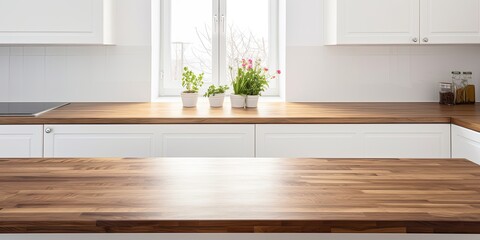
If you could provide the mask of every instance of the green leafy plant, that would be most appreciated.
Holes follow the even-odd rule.
[[[209,97],[214,96],[218,94],[223,94],[230,88],[227,85],[221,86],[216,87],[215,85],[211,85],[208,89],[204,96],[205,97]]]
[[[196,74],[187,67],[185,67],[182,76],[182,85],[185,89],[184,93],[198,93],[199,89],[203,86],[203,83],[204,73],[198,74],[199,75]]]
[[[243,59],[240,63],[236,70],[233,67],[229,67],[232,73],[232,80],[233,78],[232,84],[235,95],[260,95],[268,88],[269,84],[269,80],[277,78],[277,75],[281,73],[281,71],[277,70],[275,75],[270,75],[268,67],[262,67],[262,61],[259,59],[255,61],[251,59],[247,60]]]

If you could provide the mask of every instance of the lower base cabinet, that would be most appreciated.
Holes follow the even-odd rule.
[[[322,124],[320,125],[258,125],[256,133],[256,145],[257,157],[316,158],[450,158],[450,124],[368,124],[364,125],[358,124]]]
[[[139,158],[152,157],[273,157],[298,158],[451,158],[451,147],[455,158],[467,158],[480,164],[480,133],[447,124],[350,124],[252,125],[178,125],[132,125],[0,125],[0,158],[21,158],[44,157],[56,158],[131,157]]]
[[[45,140],[44,145],[45,157],[61,158],[102,157],[133,157],[137,158],[148,157],[255,157],[254,125],[45,125]]]
[[[39,158],[43,157],[43,125],[0,125],[0,158]]]
[[[452,158],[465,158],[475,162],[475,163],[480,164],[480,133],[478,132],[454,125],[452,125]]]

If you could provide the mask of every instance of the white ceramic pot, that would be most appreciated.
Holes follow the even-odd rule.
[[[199,95],[198,93],[182,93],[181,98],[182,98],[183,106],[187,108],[193,108],[197,106],[198,99]]]
[[[210,106],[213,108],[219,108],[223,107],[225,96],[225,94],[216,94],[218,95],[210,96],[209,98]]]
[[[244,108],[246,105],[246,98],[245,96],[237,95],[232,94],[231,97],[231,102],[232,108]]]
[[[246,97],[246,104],[247,108],[257,108],[258,106],[259,97],[258,95],[254,96],[250,96],[250,95]]]

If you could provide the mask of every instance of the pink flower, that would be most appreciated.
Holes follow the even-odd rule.
[[[254,67],[253,66],[251,63],[248,67],[248,70],[250,70]]]
[[[272,76],[272,79],[276,79],[276,76]]]
[[[277,74],[281,74],[282,73],[281,70],[277,70]]]
[[[253,61],[254,60],[250,59],[247,61],[251,64],[253,64]]]
[[[267,72],[270,70],[268,68],[264,68],[264,71]]]

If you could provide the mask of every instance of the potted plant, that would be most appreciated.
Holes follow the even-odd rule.
[[[200,87],[202,87],[203,83],[204,73],[198,74],[199,75],[196,74],[187,67],[185,67],[182,76],[182,85],[186,91],[182,92],[181,98],[182,97],[183,106],[187,108],[192,108],[197,106],[198,98],[198,94]]]
[[[230,95],[231,100],[231,104],[233,108],[245,108],[246,106],[247,83],[247,78],[241,76],[244,76],[245,69],[243,67],[237,69],[237,76],[232,78],[233,79],[232,84],[234,93]],[[234,72],[233,67],[230,67],[232,73]]]
[[[214,108],[219,108],[223,107],[225,95],[225,93],[229,88],[227,85],[221,86],[216,87],[215,85],[211,85],[208,89],[204,96],[209,98],[210,106]]]
[[[256,108],[258,105],[259,96],[268,88],[269,84],[269,80],[277,78],[277,75],[271,75],[268,68],[262,66],[262,61],[259,59],[255,61],[251,59],[247,60],[243,59],[238,67],[237,67],[235,76],[232,76],[233,79],[232,84],[234,89],[234,93],[231,97],[232,107],[237,108]],[[277,70],[276,74],[281,74],[281,70]],[[231,66],[232,75],[235,72]]]

